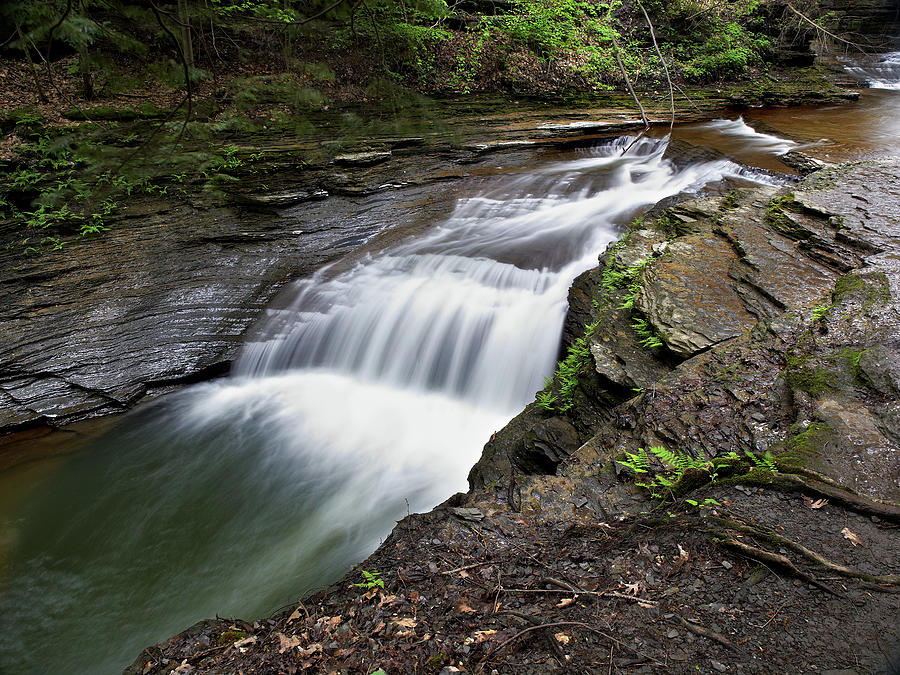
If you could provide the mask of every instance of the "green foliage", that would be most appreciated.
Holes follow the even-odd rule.
[[[714,462],[706,458],[704,454],[696,458],[685,452],[679,450],[671,451],[662,446],[655,446],[648,449],[640,448],[637,453],[625,452],[625,458],[617,460],[619,464],[629,469],[637,475],[651,473],[651,465],[654,458],[663,470],[657,473],[649,480],[636,481],[635,485],[644,488],[655,498],[662,498],[664,492],[673,495],[673,490],[688,470],[699,470],[708,472],[710,482],[717,477],[716,467]]]
[[[832,304],[820,304],[815,306],[812,310],[812,318],[814,322],[822,321],[827,315],[834,306],[833,302]]]
[[[376,588],[384,589],[384,581],[380,578],[381,576],[380,572],[373,570],[372,571],[360,570],[363,577],[363,582],[352,584],[356,587],[361,588],[367,591],[370,591]]]
[[[762,455],[753,453],[745,450],[745,454],[752,464],[754,469],[774,473],[778,471],[775,459],[771,452],[767,451]]]
[[[623,302],[619,305],[619,309],[631,309],[637,294],[641,290],[642,280],[641,276],[645,267],[651,261],[650,256],[627,268],[615,263],[608,264],[602,273],[601,284],[607,292],[625,289],[626,293]]]
[[[639,318],[635,318],[632,323],[632,327],[641,339],[639,342],[645,349],[652,350],[657,349],[663,346],[664,342],[657,336],[649,322],[645,319]]]

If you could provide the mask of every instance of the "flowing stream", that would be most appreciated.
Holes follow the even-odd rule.
[[[671,195],[693,192],[729,176],[762,183],[770,179],[723,158],[678,167],[664,156],[669,139],[623,138],[481,181],[471,195],[458,201],[451,215],[418,236],[325,269],[290,289],[289,300],[270,310],[228,379],[196,386],[139,409],[89,447],[31,477],[31,488],[0,512],[0,549],[10,552],[0,560],[0,673],[116,673],[144,648],[208,616],[263,616],[308,590],[333,581],[369,553],[407,511],[425,510],[466,486],[466,475],[488,437],[530,401],[555,366],[569,285],[641,210]],[[742,145],[774,158],[791,143],[753,131],[742,119],[700,129],[726,143],[738,136]]]

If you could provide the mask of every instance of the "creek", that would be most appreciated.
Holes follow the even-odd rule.
[[[669,137],[622,137],[583,149],[540,153],[528,166],[498,167],[496,174],[469,179],[450,213],[434,222],[410,224],[415,215],[399,214],[397,223],[373,224],[374,237],[351,256],[284,290],[252,333],[230,377],[188,388],[133,411],[107,433],[70,455],[31,463],[0,473],[0,673],[118,673],[146,647],[210,615],[260,617],[337,578],[366,556],[407,512],[426,510],[467,486],[465,478],[486,440],[529,402],[556,365],[569,285],[639,212],[670,196],[697,193],[721,182],[768,183],[781,180],[723,158],[686,162],[668,159]],[[744,164],[784,171],[776,156],[796,147],[830,160],[900,152],[900,91],[865,90],[862,105],[752,112],[744,117],[676,128],[673,137],[718,149]],[[405,229],[418,229],[416,236],[397,237]]]

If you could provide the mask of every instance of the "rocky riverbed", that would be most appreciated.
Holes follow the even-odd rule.
[[[747,188],[654,210],[632,226],[571,289],[566,341],[580,356],[572,407],[560,413],[560,376],[548,387],[544,403],[534,403],[490,440],[470,476],[471,489],[425,514],[407,516],[376,552],[338,583],[256,623],[220,619],[203,622],[141,654],[127,673],[338,672],[655,672],[745,672],[894,673],[900,666],[896,595],[900,576],[900,481],[898,261],[900,160],[888,159],[827,168],[785,188]]]

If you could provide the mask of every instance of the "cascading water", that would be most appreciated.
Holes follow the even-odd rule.
[[[750,150],[758,152],[767,152],[779,156],[799,148],[798,143],[772,135],[759,132],[745,122],[741,115],[737,119],[733,120],[720,119],[698,125],[697,128],[711,130],[723,140],[730,141],[738,152]],[[722,149],[726,152],[732,148]]]
[[[623,139],[519,176],[490,179],[496,185],[459,202],[452,216],[423,236],[361,260],[342,272],[327,269],[297,285],[293,305],[272,312],[258,339],[247,346],[232,378],[191,388],[145,408],[47,479],[5,529],[13,533],[12,559],[0,568],[0,672],[116,673],[144,647],[210,615],[262,615],[311,588],[333,580],[369,552],[407,510],[426,509],[465,486],[465,477],[489,435],[532,399],[554,367],[569,284],[577,274],[595,264],[597,256],[635,212],[662,199],[744,171],[724,159],[679,168],[663,157],[667,141]]]
[[[866,58],[851,60],[847,59],[844,66],[846,70],[865,83],[867,87],[875,89],[889,89],[900,90],[900,51],[897,51]]]

